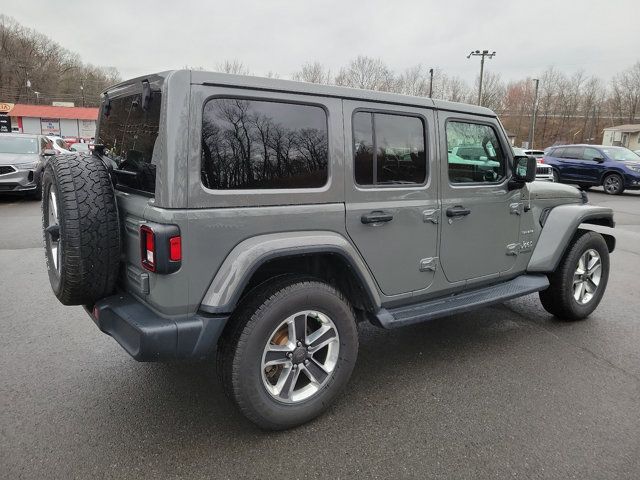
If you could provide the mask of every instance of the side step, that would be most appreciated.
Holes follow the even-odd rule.
[[[546,275],[532,275],[522,275],[506,282],[433,300],[410,305],[387,309],[382,308],[375,316],[382,327],[388,329],[409,325],[445,316],[473,310],[482,307],[498,303],[545,289],[550,285]]]

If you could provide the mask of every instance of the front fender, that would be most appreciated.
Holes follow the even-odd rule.
[[[527,267],[527,272],[537,272],[546,273],[555,271],[567,247],[581,224],[591,224],[614,227],[613,210],[606,207],[570,204],[554,207],[547,215],[540,235]],[[609,234],[605,234],[609,250],[613,251],[615,244],[615,238]]]
[[[366,265],[352,244],[339,234],[327,231],[309,231],[305,232],[289,232],[261,235],[247,239],[237,245],[228,255],[219,269],[205,294],[200,307],[202,311],[212,313],[232,313],[244,289],[254,272],[264,263],[275,258],[287,256],[306,255],[316,253],[329,253],[341,256],[350,266],[358,277],[365,292],[374,308],[380,308],[381,302],[374,281]]]

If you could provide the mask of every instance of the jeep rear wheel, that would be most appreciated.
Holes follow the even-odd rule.
[[[120,262],[120,231],[113,187],[106,168],[99,158],[93,156],[73,155],[58,155],[50,159],[44,171],[42,182],[42,217],[45,253],[50,283],[56,297],[65,305],[89,305],[111,293],[115,287]]]
[[[327,408],[347,383],[356,361],[358,346],[355,316],[349,304],[342,294],[328,284],[310,278],[288,277],[255,289],[229,321],[229,327],[222,337],[218,352],[218,371],[227,395],[234,401],[246,417],[262,428],[276,430],[297,426],[314,418]]]
[[[609,251],[604,239],[599,233],[589,231],[577,234],[570,244],[564,257],[555,272],[549,277],[550,283],[549,288],[539,293],[543,307],[550,313],[563,320],[577,320],[584,319],[595,310],[601,300],[607,285],[609,272]]]

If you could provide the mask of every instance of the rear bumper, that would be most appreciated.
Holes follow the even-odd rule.
[[[229,316],[210,316],[197,314],[176,319],[161,317],[131,295],[123,292],[97,301],[92,310],[85,308],[100,330],[114,338],[133,358],[139,361],[160,361],[176,359],[204,357],[212,352]]]

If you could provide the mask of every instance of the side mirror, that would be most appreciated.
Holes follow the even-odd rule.
[[[534,182],[536,174],[537,162],[534,157],[524,156],[515,156],[514,161],[513,180],[520,182]]]
[[[56,155],[56,151],[52,149],[46,149],[43,151],[43,155],[46,157],[52,156]]]
[[[602,163],[604,162],[604,158],[602,157],[593,157],[593,159],[592,160],[598,163]]]

